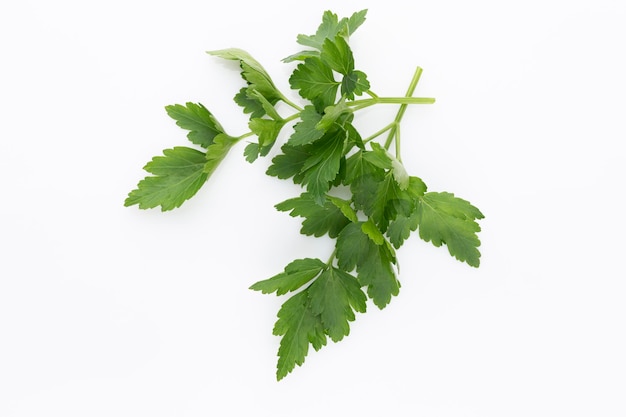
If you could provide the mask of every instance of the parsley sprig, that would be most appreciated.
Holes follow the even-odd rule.
[[[409,175],[402,162],[400,127],[408,105],[434,103],[435,99],[412,96],[423,71],[418,66],[404,97],[381,97],[372,91],[366,73],[358,69],[348,39],[365,20],[367,11],[363,10],[341,19],[329,10],[324,13],[321,24],[314,35],[298,35],[297,40],[305,49],[282,60],[296,65],[288,82],[303,100],[302,104],[293,103],[277,87],[263,66],[246,51],[234,48],[207,52],[216,57],[238,61],[245,84],[233,99],[249,116],[248,131],[240,135],[228,134],[209,110],[198,102],[166,106],[167,114],[184,130],[194,147],[180,146],[164,150],[163,155],[155,157],[143,168],[149,173],[127,197],[125,206],[137,205],[142,209],[160,207],[164,211],[176,208],[195,195],[234,146],[245,139],[256,137],[243,151],[246,160],[252,162],[269,154],[287,125],[292,129],[267,169],[267,175],[301,184],[303,193],[277,204],[276,209],[302,219],[301,234],[317,237],[327,236],[334,240],[334,249],[327,260],[306,257],[292,261],[279,274],[252,284],[251,289],[280,296],[290,294],[279,311],[273,334],[281,337],[278,353],[277,380],[282,379],[298,365],[302,365],[311,347],[319,351],[329,339],[336,343],[347,336],[357,313],[365,313],[368,298],[380,309],[384,308],[399,291],[397,250],[414,231],[424,240],[438,247],[444,244],[453,257],[476,268],[480,262],[479,220],[484,217],[478,208],[451,193],[429,191],[421,178]],[[400,105],[395,118],[370,136],[362,138],[354,122],[356,113],[371,106],[388,104]],[[281,101],[294,111],[288,116],[282,116],[275,107]]]

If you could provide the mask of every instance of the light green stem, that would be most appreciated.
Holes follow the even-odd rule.
[[[407,107],[407,104],[412,104],[409,102],[402,103],[395,118],[384,146],[388,150],[395,136],[396,139],[395,143],[396,151],[396,158],[400,160],[399,128],[400,122],[403,117]],[[407,90],[406,97],[407,99],[411,99],[420,78],[423,71],[421,67],[417,67]],[[434,98],[421,100],[431,100],[427,102],[431,104],[435,102]]]

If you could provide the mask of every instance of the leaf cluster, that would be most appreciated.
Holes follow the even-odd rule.
[[[397,251],[413,232],[436,247],[445,245],[453,257],[476,268],[480,263],[479,220],[484,217],[478,208],[449,192],[431,192],[421,178],[407,174],[400,155],[400,122],[408,104],[433,103],[434,99],[411,97],[422,70],[416,72],[406,97],[382,98],[371,91],[367,75],[357,67],[348,39],[365,21],[367,11],[363,10],[341,19],[329,10],[324,13],[321,24],[313,35],[298,35],[297,43],[306,48],[284,59],[286,63],[296,64],[288,83],[304,103],[296,105],[281,92],[261,64],[245,51],[234,48],[208,52],[219,58],[238,61],[244,84],[233,100],[249,117],[247,133],[236,136],[227,134],[211,112],[198,102],[166,106],[166,112],[186,133],[194,147],[175,147],[152,159],[144,168],[149,173],[127,197],[125,206],[137,205],[143,209],[159,207],[164,211],[178,207],[196,193],[234,146],[244,138],[255,137],[243,150],[246,160],[252,162],[269,154],[286,127],[290,127],[280,148],[276,150],[266,171],[267,175],[298,184],[303,188],[301,194],[277,204],[275,209],[301,219],[301,233],[308,236],[331,238],[334,250],[326,261],[308,257],[294,260],[280,273],[252,285],[250,289],[287,297],[279,312],[273,333],[281,338],[278,354],[277,379],[282,379],[305,360],[310,347],[318,351],[330,340],[337,343],[350,333],[350,326],[357,314],[366,312],[368,300],[382,310],[399,292]],[[363,139],[356,125],[355,113],[366,107],[386,103],[401,105],[396,119],[371,136]],[[281,104],[295,111],[287,116],[280,115]],[[384,143],[375,140],[386,133],[388,137]]]

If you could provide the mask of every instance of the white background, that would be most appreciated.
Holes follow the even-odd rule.
[[[626,289],[624,203],[626,116],[626,5],[622,0],[556,1],[254,1],[19,1],[0,5],[0,411],[1,417],[274,416],[626,416]],[[279,383],[274,376],[279,339],[270,334],[281,299],[247,290],[251,283],[278,273],[292,259],[305,256],[325,258],[331,253],[330,241],[299,236],[300,221],[274,210],[273,205],[299,192],[295,185],[263,175],[270,159],[246,163],[238,146],[195,198],[173,212],[122,207],[126,195],[144,175],[142,165],[165,148],[188,144],[184,134],[164,112],[165,104],[203,102],[233,135],[246,132],[246,119],[231,99],[242,83],[233,66],[203,51],[239,46],[258,58],[284,92],[293,66],[279,61],[299,49],[295,35],[314,33],[326,8],[344,16],[368,7],[368,20],[351,39],[358,68],[368,73],[373,91],[385,96],[403,95],[416,65],[425,68],[416,95],[437,97],[436,105],[410,107],[403,125],[403,158],[409,172],[422,178],[433,191],[451,191],[482,209],[482,266],[473,269],[413,236],[399,252],[401,292],[384,311],[372,306],[353,323],[350,337],[310,354],[305,364]],[[357,121],[365,132],[387,124],[396,108],[372,109]]]

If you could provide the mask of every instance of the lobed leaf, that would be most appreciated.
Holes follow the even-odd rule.
[[[301,146],[293,146],[287,143],[281,147],[282,154],[278,154],[272,159],[272,163],[266,171],[267,175],[283,179],[293,178],[295,184],[301,183],[302,179],[301,171],[306,161],[311,155],[307,150],[307,149]]]
[[[203,169],[205,173],[209,176],[213,173],[226,156],[230,150],[240,139],[223,134],[220,134],[215,137],[214,142],[211,146],[209,146],[206,152],[206,162]]]
[[[480,210],[461,198],[455,197],[453,193],[441,192],[430,192],[425,194],[420,198],[417,211],[419,234],[422,239],[431,242],[436,248],[445,243],[450,254],[460,261],[465,262],[471,266],[478,267],[480,263],[480,253],[478,249],[480,242],[477,234],[481,229],[476,220],[484,217]]]
[[[287,143],[290,145],[299,146],[311,143],[321,138],[324,134],[326,129],[318,129],[317,126],[323,116],[317,112],[314,105],[308,105],[303,108],[300,114],[301,121],[295,124],[294,128],[294,132],[289,138]]]
[[[382,235],[379,229],[376,233],[374,223],[364,222],[351,223],[344,228],[339,235],[336,242],[336,251],[338,266],[346,271],[351,271],[356,267],[358,279],[362,286],[367,286],[367,294],[380,309],[384,308],[390,301],[392,296],[398,295],[400,286],[392,266],[395,261],[395,255],[392,249],[383,238],[382,243],[379,239]]]
[[[138,183],[137,188],[130,192],[124,203],[125,206],[138,205],[140,209],[154,208],[160,205],[163,212],[179,207],[196,193],[207,180],[208,174],[203,170],[207,161],[205,153],[186,147],[175,147],[175,148],[163,150],[163,156],[157,156],[144,166],[144,170],[155,175],[146,177]]]
[[[330,200],[328,200],[321,206],[317,203],[314,197],[309,193],[302,193],[299,197],[291,198],[280,203],[275,206],[278,211],[289,211],[292,217],[302,217],[305,219],[302,223],[301,234],[318,237],[327,234],[332,238],[337,237],[341,231],[350,221],[348,217],[344,214],[345,208],[343,210]]]
[[[310,100],[315,105],[316,109],[321,110],[330,105],[335,103],[340,82],[335,80],[332,69],[319,58],[313,57],[306,59],[296,67],[289,79],[290,87],[297,90],[302,98]]]
[[[278,319],[273,330],[273,335],[282,336],[278,353],[277,371],[276,376],[279,381],[294,369],[296,365],[301,366],[304,362],[309,350],[309,345],[313,346],[315,350],[319,350],[325,345],[327,340],[322,321],[320,316],[313,313],[307,291],[302,291],[288,299],[282,306],[277,315]]]
[[[339,34],[347,37],[354,33],[359,26],[364,22],[367,12],[367,8],[358,12],[352,14],[350,18],[342,18],[340,21],[337,15],[328,10],[323,13],[322,22],[314,35],[298,35],[297,42],[302,45],[312,47],[316,49],[321,50],[324,41],[329,38],[333,39]]]
[[[304,162],[302,169],[302,183],[306,184],[307,190],[313,197],[318,204],[323,204],[325,200],[325,196],[331,186],[331,182],[336,178],[340,171],[344,147],[346,140],[346,132],[341,129],[325,134],[324,138],[317,141],[308,148],[310,155]]]
[[[350,330],[349,322],[355,320],[355,312],[366,312],[366,298],[357,279],[343,270],[335,268],[327,268],[308,289],[308,293],[310,300],[311,310],[314,314],[319,315],[326,334],[336,343],[349,334]]]
[[[320,55],[320,59],[333,70],[341,74],[346,75],[350,73],[354,70],[354,59],[353,54],[346,40],[341,36],[336,36],[334,39],[326,38],[323,43]]]
[[[187,102],[184,106],[179,104],[166,106],[165,108],[168,115],[175,120],[177,125],[182,128],[189,131],[187,136],[190,141],[195,144],[206,148],[212,144],[216,135],[224,132],[223,128],[210,111],[205,108],[202,104],[198,103]]]
[[[260,281],[252,285],[249,289],[260,291],[265,294],[276,292],[276,295],[282,295],[298,289],[316,277],[322,270],[326,268],[326,264],[318,259],[306,258],[293,261],[285,267],[284,272],[278,274],[268,279]]]

